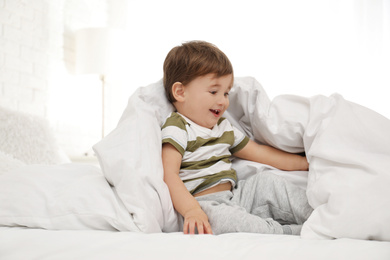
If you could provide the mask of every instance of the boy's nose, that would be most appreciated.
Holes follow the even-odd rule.
[[[221,96],[218,100],[218,104],[225,106],[227,106],[229,103],[229,99],[225,96]]]

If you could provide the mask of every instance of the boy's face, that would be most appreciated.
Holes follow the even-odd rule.
[[[184,96],[183,100],[178,108],[178,112],[189,118],[191,120],[201,126],[211,129],[216,125],[218,121],[229,105],[229,92],[233,84],[233,78],[232,74],[219,77],[216,77],[215,74],[208,74],[196,78],[189,83],[184,88]]]

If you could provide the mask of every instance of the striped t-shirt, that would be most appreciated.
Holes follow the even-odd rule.
[[[231,168],[231,163],[230,159],[231,155],[240,150],[248,143],[249,138],[242,133],[236,128],[225,118],[220,118],[217,124],[211,129],[200,126],[190,120],[177,112],[172,112],[162,127],[162,143],[170,143],[183,155],[179,176],[191,194],[195,194],[224,182],[231,182],[234,188],[237,181],[237,176],[235,170]]]

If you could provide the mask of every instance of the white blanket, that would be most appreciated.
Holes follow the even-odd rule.
[[[390,211],[386,210],[385,205],[390,205],[390,191],[385,189],[390,185],[388,170],[390,166],[390,138],[386,137],[390,131],[389,120],[368,109],[344,100],[340,95],[334,95],[330,97],[319,96],[308,98],[293,96],[279,96],[271,103],[260,84],[252,78],[237,78],[230,94],[231,105],[225,116],[248,135],[260,142],[269,144],[289,152],[306,152],[310,163],[308,194],[309,201],[315,210],[313,214],[305,224],[302,235],[309,238],[336,238],[343,237],[367,239],[390,240]],[[94,147],[99,157],[105,175],[112,184],[118,187],[118,193],[129,211],[133,213],[135,224],[143,231],[150,232],[175,230],[179,224],[171,204],[167,189],[161,182],[162,170],[160,156],[160,126],[167,115],[173,108],[165,99],[161,81],[138,90],[133,96],[116,130]],[[143,207],[142,203],[147,203],[152,207]],[[139,205],[135,211],[133,205]],[[139,163],[143,160],[149,163]]]
[[[293,96],[279,96],[271,102],[260,84],[252,78],[236,78],[234,86],[230,94],[231,105],[225,116],[252,138],[290,152],[306,152],[310,165],[310,172],[283,172],[264,165],[234,159],[233,164],[241,179],[260,171],[271,171],[287,178],[299,185],[305,186],[308,175],[307,195],[314,212],[304,225],[302,232],[303,238],[350,238],[384,240],[390,241],[390,212],[387,208],[390,203],[390,179],[388,169],[390,169],[390,124],[389,120],[368,109],[344,100],[340,95],[334,95],[330,97],[319,96],[308,98]],[[88,191],[94,188],[90,185],[98,183],[103,192],[83,193],[81,188],[77,190],[87,205],[101,200],[105,201],[106,215],[102,215],[95,207],[87,207],[89,216],[93,215],[94,225],[86,225],[86,220],[79,215],[69,219],[67,227],[76,229],[89,228],[126,230],[148,232],[170,232],[178,230],[182,220],[173,208],[168,189],[163,180],[163,172],[161,160],[161,125],[173,108],[165,98],[162,81],[140,88],[133,94],[125,111],[116,129],[94,147],[99,159],[104,176],[115,189],[102,185],[101,179],[86,186]],[[0,224],[9,226],[16,225],[40,227],[37,216],[51,218],[46,215],[57,205],[39,197],[49,198],[50,192],[43,196],[39,196],[39,190],[35,189],[36,194],[35,199],[36,203],[43,203],[48,208],[25,207],[32,210],[23,212],[25,218],[10,218],[20,212],[20,206],[10,203],[0,204]],[[55,191],[55,187],[62,184],[53,177],[47,185],[38,185],[39,179],[22,178],[22,174],[28,174],[28,165],[23,171],[14,176],[12,172],[0,177],[0,183],[6,186],[17,178],[22,184],[12,189],[0,190],[0,196],[11,201],[28,186],[41,188],[42,192]],[[48,221],[43,228],[60,228],[63,223]],[[76,202],[78,196],[73,189],[67,189],[63,186],[63,192],[73,192],[73,198]],[[47,171],[53,172],[52,167],[40,168],[42,174]],[[63,168],[57,175],[67,174]],[[68,184],[71,178],[65,178]],[[31,216],[35,219],[30,224]],[[7,212],[7,217],[1,214]]]
[[[378,114],[368,109],[345,100],[341,96],[335,95],[330,98],[317,97],[310,100],[310,119],[305,131],[304,142],[310,165],[310,169],[307,194],[310,204],[315,210],[303,227],[302,234],[303,238],[337,238],[346,237],[350,238],[382,240],[390,241],[390,188],[390,121]]]

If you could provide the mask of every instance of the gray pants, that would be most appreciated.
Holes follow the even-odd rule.
[[[224,191],[197,197],[196,198],[207,215],[214,234],[218,234],[236,232],[245,232],[269,234],[288,234],[299,235],[303,224],[311,214],[313,210],[308,203],[305,190],[304,190],[281,177],[270,173],[259,173],[245,180],[239,181],[236,188],[232,191]]]

